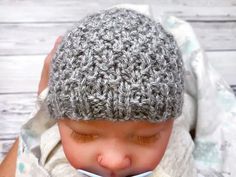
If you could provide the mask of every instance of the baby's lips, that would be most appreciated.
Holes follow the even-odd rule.
[[[97,175],[93,173],[83,170],[79,169],[76,170],[83,176],[81,177],[103,177],[98,175]],[[147,171],[149,172],[145,172],[137,175],[131,176],[129,177],[150,177],[150,175],[154,172],[150,171]]]
[[[145,172],[131,177],[150,177],[151,176],[153,172],[151,171],[147,171],[149,172]]]
[[[76,170],[78,171],[81,176],[82,174],[82,177],[103,177],[101,176],[97,175],[93,173],[83,170],[79,169]]]

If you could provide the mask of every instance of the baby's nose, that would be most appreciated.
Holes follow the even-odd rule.
[[[98,156],[97,160],[99,164],[100,165],[105,168],[111,171],[114,171],[126,169],[130,167],[131,165],[131,160],[129,156],[123,152],[118,150],[112,149],[110,149],[110,150],[103,153]]]

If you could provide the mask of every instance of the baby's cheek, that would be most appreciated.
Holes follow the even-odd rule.
[[[162,159],[166,151],[168,145],[169,137],[169,133],[164,133],[163,135],[162,133],[162,138],[155,144],[151,147],[147,149],[145,149],[144,147],[143,152],[137,152],[135,153],[135,148],[133,151],[136,155],[137,153],[139,155],[138,160],[138,166],[142,166],[149,170],[153,170],[158,166]],[[142,151],[141,149],[140,151]]]
[[[165,148],[163,147],[161,148],[160,148],[151,155],[150,156],[149,167],[150,165],[151,170],[155,169],[159,164],[164,155],[165,151]]]
[[[134,166],[139,167],[141,169],[145,169],[146,171],[150,170],[154,170],[159,164],[164,155],[165,151],[166,150],[164,146],[154,148],[147,151],[148,150],[145,150],[141,153],[135,153],[136,155],[138,154],[139,156],[136,162],[134,162]],[[143,155],[140,155],[141,154]]]
[[[64,152],[67,159],[70,164],[75,168],[79,168],[79,159],[84,158],[82,157],[78,158],[79,155],[76,147],[70,144],[67,143],[63,145]]]
[[[81,143],[79,144],[70,140],[62,141],[62,143],[65,155],[68,161],[73,167],[77,169],[80,168],[85,168],[95,163],[96,150],[96,146],[92,146],[86,143]]]

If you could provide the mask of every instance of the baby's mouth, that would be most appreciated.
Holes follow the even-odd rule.
[[[125,177],[150,177],[152,173],[152,171],[147,171],[149,172],[145,172],[140,174],[130,175],[129,175]]]
[[[83,177],[103,177],[101,176],[90,172],[83,170],[79,169],[77,170],[81,175],[82,173]],[[140,174],[131,175],[123,176],[126,177],[150,177],[150,176],[152,173],[152,171],[147,171],[149,172],[145,172]],[[108,177],[119,177],[114,173],[112,172],[110,176]]]

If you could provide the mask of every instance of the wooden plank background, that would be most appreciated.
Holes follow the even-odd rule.
[[[55,40],[58,35],[63,35],[66,30],[84,16],[89,13],[121,3],[146,4],[150,5],[154,17],[164,13],[174,15],[190,22],[200,41],[207,54],[208,58],[212,64],[223,76],[234,89],[236,89],[236,28],[236,0],[180,0],[176,1],[172,0],[128,0],[124,1],[118,0],[88,0],[84,1],[80,0],[42,0],[38,1],[34,0],[2,0],[0,3],[0,162],[18,134],[21,126],[27,119],[34,105],[40,75],[44,58],[52,47]]]

